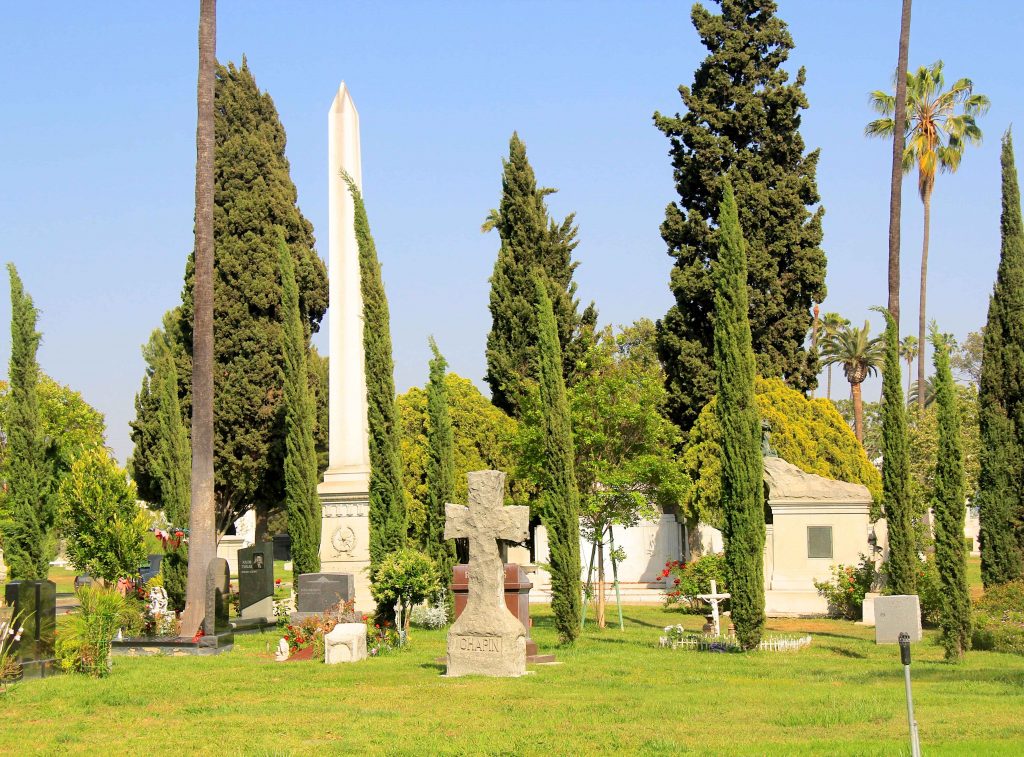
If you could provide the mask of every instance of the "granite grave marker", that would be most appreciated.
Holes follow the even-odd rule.
[[[257,618],[273,619],[274,574],[273,547],[272,543],[265,542],[241,549],[238,553],[239,605],[241,619]]]
[[[56,586],[53,581],[13,581],[7,584],[5,590],[5,601],[13,610],[13,615],[19,625],[25,624],[21,640],[15,647],[15,652],[26,677],[42,677],[56,670],[54,647],[56,623]]]

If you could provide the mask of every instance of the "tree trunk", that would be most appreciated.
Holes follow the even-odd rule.
[[[831,400],[831,394],[832,372],[832,365],[830,364],[827,370],[827,399]]]
[[[255,526],[254,537],[256,544],[260,544],[270,539],[268,532],[269,511],[270,511],[269,505],[262,504],[255,507]]]
[[[925,406],[925,383],[926,311],[927,270],[930,230],[930,207],[931,191],[927,190],[923,198],[924,213],[923,230],[923,238],[920,283],[919,334],[918,377],[918,409],[923,413]]]
[[[863,406],[862,401],[861,382],[851,384],[851,392],[853,401],[855,428],[855,435],[858,441],[863,445],[864,434],[863,427]]]
[[[911,12],[911,0],[903,0],[902,7],[897,69],[892,161],[890,191],[889,233],[888,246],[888,301],[887,308],[895,321],[898,329],[900,314],[900,221],[901,217],[902,161],[906,138],[906,75],[908,64]]]
[[[598,566],[598,597],[596,614],[597,626],[600,629],[604,629],[606,625],[605,572],[603,550],[603,538],[604,534],[602,530],[602,535],[598,542],[597,548]]]
[[[213,291],[214,251],[213,228],[214,204],[214,103],[215,81],[216,0],[200,0],[199,41],[199,67],[197,93],[197,139],[195,233],[195,253],[192,430],[192,462],[188,576],[186,594],[186,604],[181,623],[181,636],[190,638],[197,633],[204,618],[206,573],[210,562],[216,555],[216,518],[214,496],[213,439]]]
[[[912,360],[908,359],[908,377],[907,400],[908,404],[909,402],[911,393],[912,381],[913,369],[912,364]]]

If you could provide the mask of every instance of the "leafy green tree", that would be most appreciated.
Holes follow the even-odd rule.
[[[148,527],[148,519],[143,509],[137,505],[134,485],[104,449],[93,449],[77,459],[68,475],[61,484],[58,495],[59,507],[59,531],[66,541],[68,559],[76,569],[108,582],[134,575],[146,557],[145,537]]]
[[[1002,180],[1001,247],[998,271],[985,328],[979,399],[979,416],[981,439],[981,462],[977,501],[979,505],[982,577],[986,588],[1024,577],[1024,553],[1022,549],[1024,514],[1024,341],[1024,226],[1010,131],[1003,136],[1001,156]]]
[[[439,586],[437,568],[429,556],[413,548],[403,547],[384,556],[375,571],[375,579],[371,587],[371,593],[378,607],[393,608],[396,604],[400,605],[403,630],[407,633],[412,609],[416,605],[436,594]]]
[[[935,517],[935,553],[942,590],[941,595],[942,606],[941,613],[942,640],[947,659],[959,661],[971,645],[971,605],[966,575],[966,558],[964,544],[965,496],[964,458],[957,399],[949,361],[948,347],[937,331],[932,331],[936,377],[936,389],[939,426],[934,491],[931,504]]]
[[[723,534],[732,617],[740,643],[744,649],[757,648],[765,622],[765,601],[763,567],[765,535],[760,419],[755,399],[755,362],[748,319],[747,286],[747,262],[736,202],[730,183],[725,180],[718,218],[719,232],[719,249],[714,270],[714,360],[717,378],[716,417],[721,430],[721,499],[724,516]]]
[[[906,112],[905,131],[907,139],[902,160],[904,173],[909,172],[916,164],[918,171],[918,187],[924,210],[924,225],[920,282],[920,298],[918,343],[922,348],[918,355],[918,385],[925,383],[926,302],[931,201],[938,170],[953,173],[959,168],[965,145],[980,143],[983,135],[974,118],[987,112],[990,104],[987,96],[973,93],[973,83],[967,78],[958,79],[949,90],[944,91],[943,63],[940,59],[929,67],[922,66],[915,73],[906,73]],[[874,91],[871,96],[872,107],[884,117],[868,123],[866,134],[890,139],[898,125],[893,117],[896,110],[896,97],[882,91]],[[918,405],[923,410],[925,397],[918,396]]]
[[[983,349],[984,327],[978,331],[970,332],[961,344],[951,351],[950,359],[952,368],[962,374],[969,381],[976,385],[980,383]]]
[[[922,415],[916,405],[908,405],[908,443],[911,484],[915,506],[915,514],[923,517],[931,493],[935,487],[936,460],[939,448],[939,416],[937,404],[932,402]],[[965,491],[967,497],[973,497],[978,485],[980,453],[980,444],[978,420],[978,394],[975,386],[954,384],[954,392],[960,424],[960,446],[964,456]]]
[[[731,176],[740,213],[740,227],[747,244],[749,320],[759,376],[782,378],[802,392],[814,388],[819,367],[805,345],[813,303],[824,301],[826,260],[821,248],[823,212],[816,184],[817,150],[807,153],[800,133],[801,111],[808,107],[803,68],[792,82],[783,67],[794,44],[786,25],[775,13],[777,5],[769,0],[717,0],[722,8],[717,16],[701,4],[694,4],[690,18],[709,53],[695,73],[693,86],[678,88],[686,110],[683,115],[654,114],[655,124],[669,139],[678,202],[669,205],[660,231],[675,261],[670,284],[676,303],[659,323],[659,351],[668,375],[669,414],[685,434],[715,392],[716,378],[713,362],[713,265],[719,250],[715,222],[727,171]]]
[[[582,608],[580,589],[579,513],[580,509],[574,462],[575,458],[570,412],[562,372],[562,358],[555,316],[544,279],[539,273],[534,276],[539,341],[537,346],[539,391],[542,413],[544,448],[548,462],[541,490],[541,517],[549,536],[552,608],[559,637],[563,643],[571,644],[578,635]]]
[[[539,337],[531,277],[536,268],[541,272],[553,305],[562,357],[563,377],[569,386],[574,382],[579,363],[593,342],[597,313],[592,302],[580,314],[573,274],[578,262],[572,262],[572,253],[577,245],[574,215],[570,215],[560,224],[550,218],[544,197],[556,190],[538,187],[533,170],[528,161],[525,144],[513,132],[508,160],[503,161],[502,197],[498,209],[492,210],[481,230],[497,229],[502,240],[491,281],[490,304],[492,327],[487,339],[487,381],[491,388],[493,404],[516,418],[520,417],[529,382],[537,380],[536,366]]]
[[[870,325],[866,320],[863,328],[845,327],[840,329],[824,341],[820,351],[824,363],[830,366],[834,364],[841,365],[851,388],[854,413],[854,428],[858,441],[864,442],[864,433],[862,383],[870,376],[876,374],[882,360],[883,346],[879,338],[870,338]]]
[[[689,484],[675,452],[680,441],[677,427],[663,415],[666,398],[663,372],[652,348],[655,337],[654,323],[644,319],[614,335],[607,328],[588,357],[587,372],[569,392],[577,483],[579,487],[583,537],[597,548],[598,626],[604,628],[604,588],[606,579],[603,547],[613,526],[633,527],[644,517],[655,517],[655,506],[663,512],[677,508]]]
[[[807,472],[833,479],[866,485],[877,503],[881,501],[881,476],[832,402],[825,399],[809,399],[795,390],[788,388],[781,379],[763,379],[759,377],[755,381],[755,399],[759,416],[769,424],[771,446],[779,457]],[[723,523],[721,477],[721,428],[717,419],[717,396],[703,410],[689,434],[682,459],[683,469],[692,482],[682,502],[684,511],[690,519],[721,527]]]
[[[279,234],[282,229],[294,263],[303,333],[307,339],[317,329],[327,306],[327,269],[315,251],[312,226],[297,207],[297,194],[285,155],[286,136],[271,96],[260,90],[244,57],[241,66],[216,67],[216,166],[214,234],[216,245],[214,293],[215,353],[214,407],[217,526],[221,533],[243,512],[256,508],[258,536],[263,534],[268,515],[284,501],[283,465],[286,430],[282,380],[284,320],[279,262]],[[192,354],[193,260],[187,266],[181,318],[181,340],[188,353]],[[191,400],[191,376],[183,376],[182,396],[189,413]]]
[[[284,470],[286,504],[294,574],[315,573],[320,570],[321,510],[317,493],[318,473],[313,433],[315,422],[314,398],[310,394],[309,375],[307,364],[308,345],[302,322],[295,272],[292,256],[282,236],[279,247],[282,284],[284,320],[284,359],[283,374],[286,426]]]
[[[519,423],[494,406],[469,380],[449,372],[444,379],[453,434],[453,492],[451,502],[466,502],[468,497],[466,473],[478,470],[500,470],[515,473],[517,463],[516,442]],[[430,498],[427,478],[430,456],[430,434],[432,426],[428,416],[428,392],[422,388],[412,387],[397,399],[402,427],[401,438],[404,484],[408,509],[410,539],[417,544],[428,544],[428,514]],[[510,476],[511,502],[526,503],[526,482]]]
[[[12,314],[11,323],[10,393],[4,425],[7,433],[7,445],[5,463],[6,491],[0,504],[0,532],[10,580],[41,580],[46,578],[53,549],[54,505],[52,496],[53,468],[46,455],[47,449],[40,415],[38,387],[40,373],[36,355],[41,335],[36,330],[38,313],[13,264],[9,263]]]
[[[898,327],[888,310],[880,309],[886,320],[882,397],[882,455],[883,509],[887,524],[890,553],[886,568],[889,590],[894,594],[916,594],[917,561],[912,516],[913,508],[911,495],[907,437],[906,407],[902,395]]]
[[[454,501],[454,436],[446,380],[447,364],[432,336],[429,345],[433,356],[429,365],[429,382],[427,388],[428,432],[428,457],[426,473],[427,495],[427,527],[425,531],[425,550],[437,566],[440,586],[450,600],[450,589],[453,578],[452,568],[456,560],[455,540],[444,538],[445,504]]]
[[[351,178],[345,174],[344,178],[354,201],[354,223],[359,255],[364,330],[363,335],[367,392],[370,468],[369,514],[371,577],[385,556],[403,547],[406,539],[407,517],[404,495],[400,439],[400,429],[396,401],[389,311],[380,265],[361,193]]]

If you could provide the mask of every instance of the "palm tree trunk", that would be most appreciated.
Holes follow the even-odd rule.
[[[923,232],[923,241],[920,280],[919,332],[918,377],[918,409],[923,413],[925,406],[925,368],[926,338],[926,306],[927,272],[930,230],[930,206],[931,190],[925,193],[923,200],[924,211]]]
[[[831,400],[831,394],[832,372],[832,365],[830,364],[827,369],[827,399]]]
[[[851,392],[853,401],[855,428],[855,435],[858,441],[863,445],[864,434],[863,427],[863,408],[861,386],[861,382],[851,384]]]
[[[908,404],[910,400],[912,381],[913,371],[912,360],[908,359],[908,376],[907,399]]]
[[[186,604],[181,623],[181,636],[192,637],[197,633],[205,615],[205,583],[209,564],[216,555],[216,526],[214,494],[213,437],[213,299],[214,251],[213,228],[214,204],[214,152],[215,146],[214,117],[216,26],[216,0],[200,0],[199,41],[199,66],[197,96],[197,136],[194,293],[191,505],[189,539],[189,555]]]
[[[903,0],[902,5],[896,84],[892,161],[890,191],[889,236],[888,245],[888,302],[887,307],[898,328],[900,315],[900,221],[901,217],[902,161],[906,137],[906,74],[908,63],[911,11],[911,0]]]

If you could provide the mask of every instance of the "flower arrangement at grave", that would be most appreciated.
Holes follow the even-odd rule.
[[[13,616],[13,609],[11,615],[5,618],[0,618],[0,691],[5,691],[8,683],[19,679],[22,672],[22,666],[13,653],[13,648],[21,639],[25,624],[24,620]]]
[[[290,657],[310,647],[314,650],[311,658],[322,662],[324,658],[324,637],[328,634],[340,623],[365,622],[369,621],[369,616],[356,613],[354,609],[354,599],[339,603],[321,614],[308,617],[298,623],[285,623],[283,639],[287,643]]]
[[[189,530],[186,528],[169,525],[165,528],[157,526],[150,529],[153,534],[160,542],[165,552],[179,549],[183,544],[187,546],[189,539]]]
[[[367,622],[367,654],[371,657],[381,656],[403,646],[403,638],[399,629],[386,620],[381,623],[371,623],[368,617]]]

